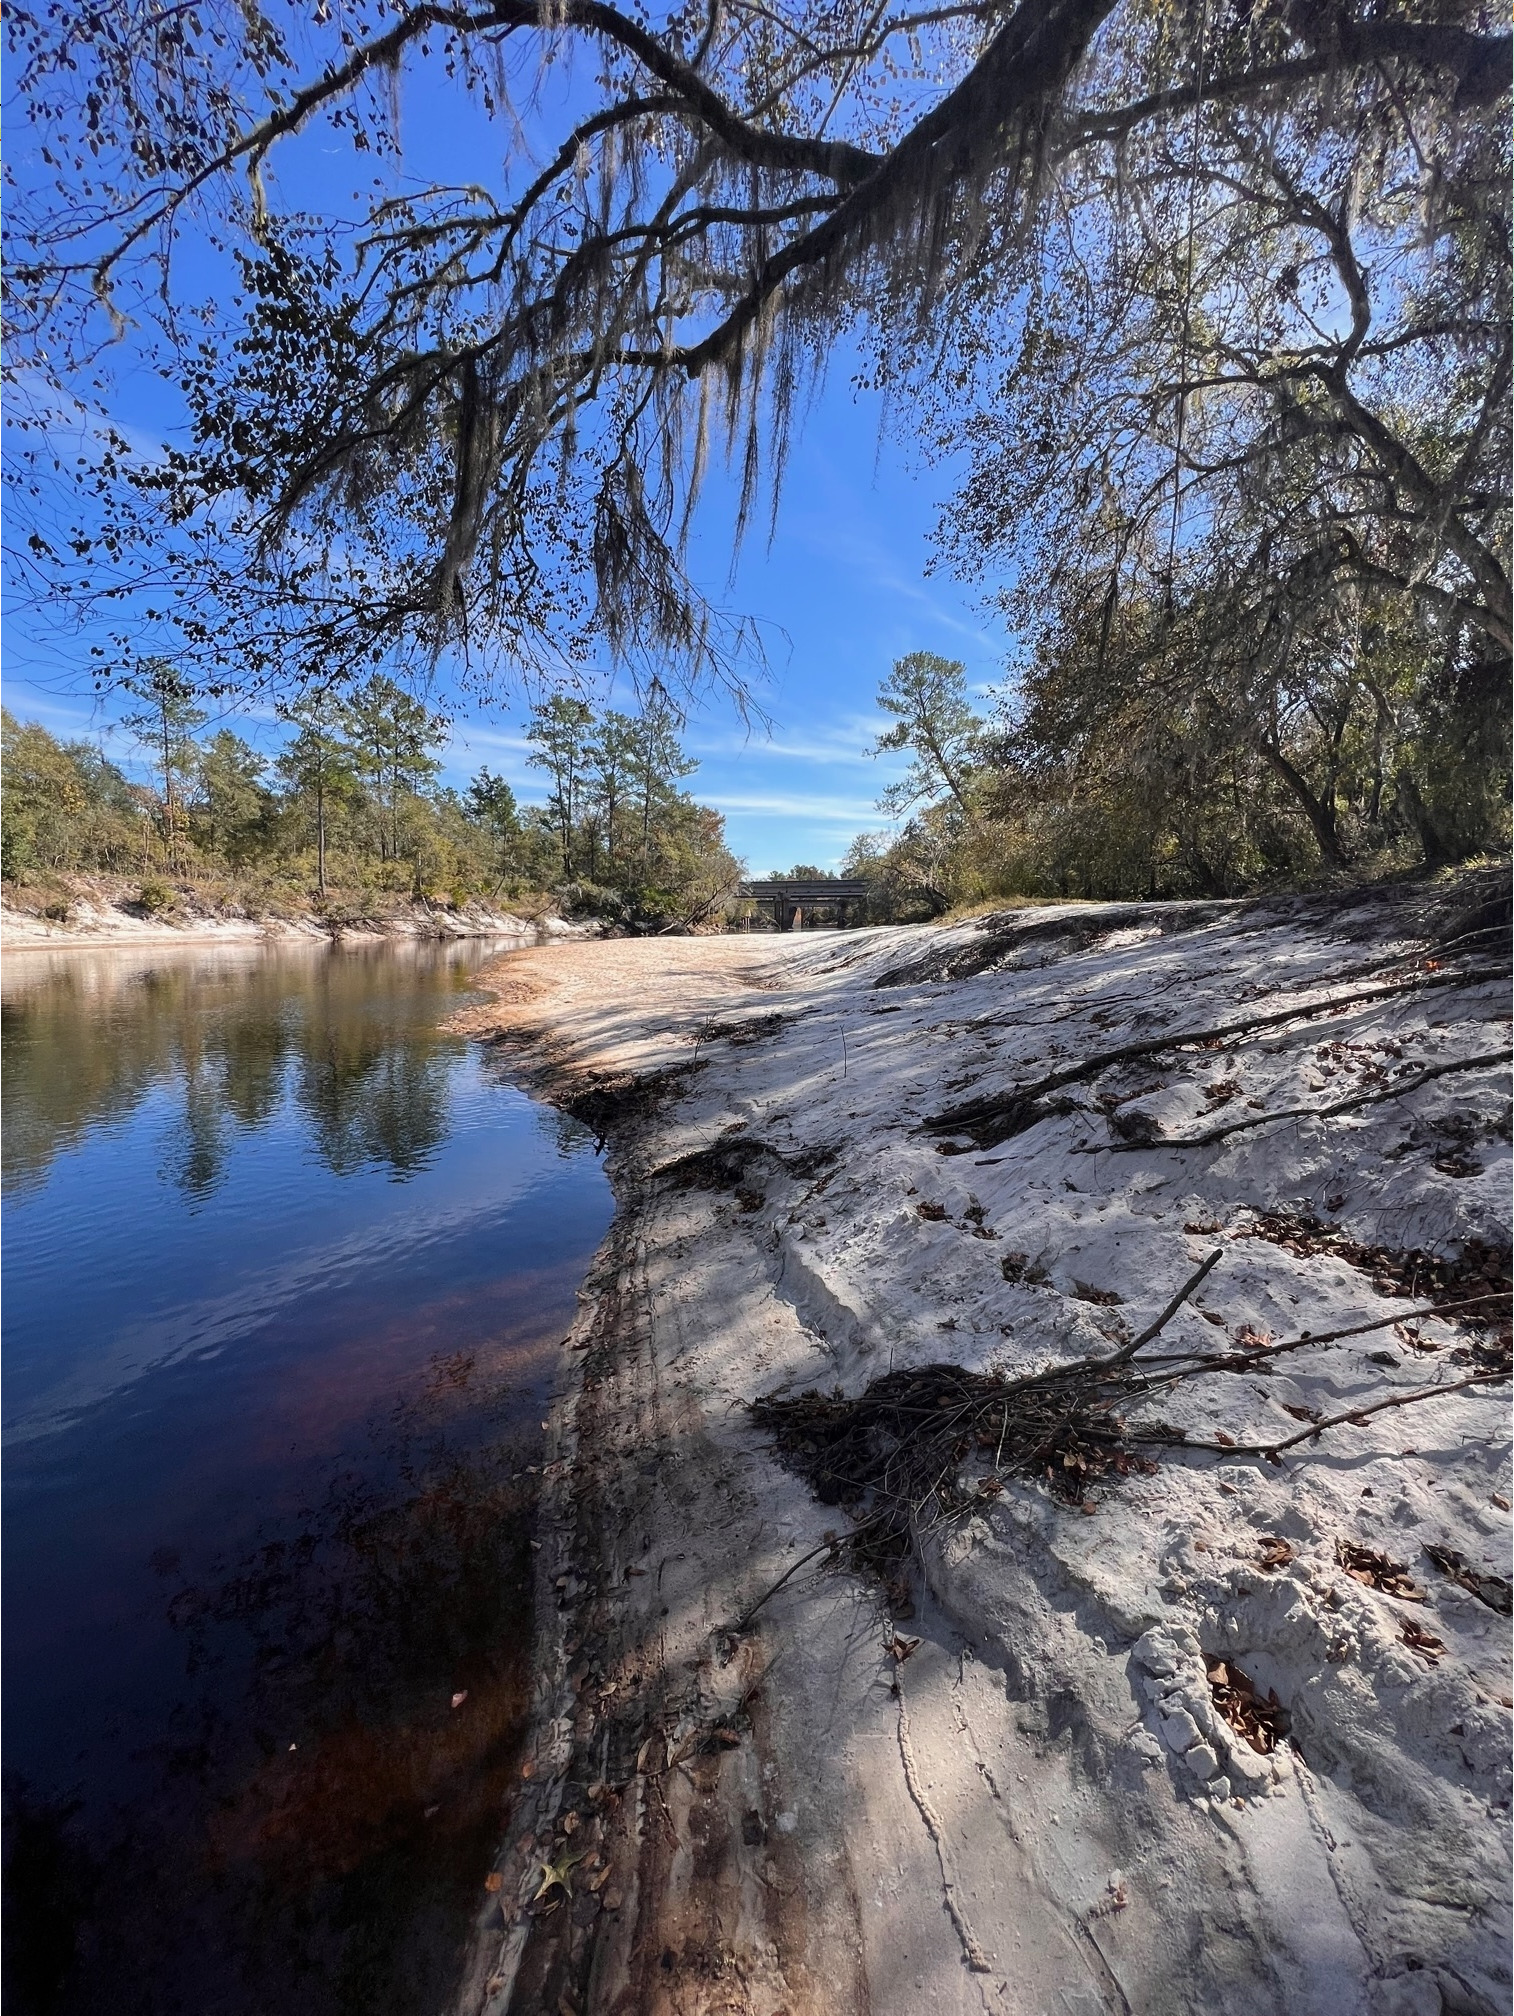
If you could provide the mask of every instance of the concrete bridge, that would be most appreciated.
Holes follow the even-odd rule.
[[[741,897],[770,906],[777,928],[784,931],[802,927],[806,914],[829,907],[835,911],[835,921],[839,924],[847,923],[849,910],[855,913],[865,905],[870,885],[865,879],[836,879],[806,880],[764,880],[741,883],[737,893]]]

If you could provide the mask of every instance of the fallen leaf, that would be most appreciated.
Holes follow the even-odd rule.
[[[1425,1593],[1410,1577],[1406,1564],[1395,1563],[1382,1553],[1351,1542],[1337,1541],[1336,1552],[1337,1560],[1349,1576],[1365,1586],[1402,1600],[1420,1602],[1425,1601]]]
[[[1450,1579],[1467,1590],[1487,1606],[1506,1616],[1514,1612],[1514,1590],[1507,1579],[1476,1568],[1456,1550],[1428,1543],[1424,1551],[1433,1563]]]
[[[1123,1302],[1124,1298],[1116,1291],[1074,1279],[1073,1292],[1075,1298],[1098,1306],[1114,1306]]]
[[[487,1893],[496,1894],[503,1890],[503,1875],[498,1871],[490,1871],[486,1877],[484,1886]]]
[[[1295,1551],[1291,1544],[1284,1539],[1265,1535],[1260,1542],[1259,1563],[1264,1572],[1273,1572],[1295,1558]]]
[[[572,1897],[571,1875],[574,1868],[585,1859],[585,1852],[570,1856],[565,1849],[554,1859],[540,1861],[541,1882],[531,1901],[540,1902],[555,1889],[560,1889],[568,1898]]]
[[[897,1663],[902,1665],[914,1652],[922,1641],[919,1637],[909,1637],[895,1632],[888,1643],[887,1648]]]
[[[1413,1619],[1405,1619],[1402,1624],[1401,1637],[1406,1644],[1426,1660],[1429,1665],[1435,1666],[1446,1649],[1443,1642]]]
[[[1263,1700],[1243,1671],[1228,1659],[1209,1654],[1205,1660],[1206,1672],[1215,1706],[1230,1726],[1259,1754],[1271,1754],[1280,1736],[1287,1735],[1291,1720],[1272,1689]]]

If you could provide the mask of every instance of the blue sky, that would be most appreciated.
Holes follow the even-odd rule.
[[[756,696],[773,726],[748,732],[727,703],[713,699],[690,717],[686,746],[701,766],[687,788],[726,815],[729,844],[758,873],[804,861],[835,866],[855,833],[887,826],[873,801],[901,765],[865,753],[881,724],[875,694],[895,658],[927,649],[965,662],[971,683],[982,690],[1001,678],[1007,638],[948,577],[928,577],[929,534],[953,486],[951,468],[925,466],[896,427],[881,437],[879,395],[853,391],[848,359],[839,355],[791,453],[774,540],[751,532],[730,586],[730,485],[712,479],[694,529],[693,573],[713,599],[765,622],[771,678]],[[109,754],[130,763],[133,751],[111,722],[118,709],[92,697],[83,640],[49,628],[44,616],[5,611],[5,699],[12,712],[66,735],[103,735]],[[404,176],[449,176],[499,148],[499,136],[420,76],[406,79]],[[461,785],[483,763],[504,774],[526,801],[543,797],[539,774],[526,768],[521,701],[486,712],[470,705],[455,718],[445,780]],[[152,377],[119,372],[112,416],[149,437],[172,425]],[[281,180],[307,201],[312,186],[334,170],[350,191],[351,166],[317,132],[281,163]],[[227,723],[270,750],[279,739],[273,720],[233,716]],[[26,143],[14,123],[7,137],[13,168]],[[618,704],[632,704],[628,681],[613,689]]]

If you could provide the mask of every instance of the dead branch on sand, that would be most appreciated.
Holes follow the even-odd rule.
[[[1469,1375],[1353,1406],[1286,1435],[1244,1442],[1220,1432],[1201,1440],[1159,1423],[1131,1428],[1127,1415],[1188,1379],[1248,1369],[1282,1353],[1323,1346],[1404,1320],[1401,1311],[1358,1326],[1218,1352],[1204,1349],[1139,1358],[1218,1263],[1224,1249],[1214,1249],[1147,1328],[1110,1354],[1009,1379],[944,1363],[895,1370],[875,1380],[859,1395],[809,1393],[758,1400],[751,1412],[823,1503],[838,1505],[855,1523],[843,1541],[833,1536],[792,1564],[732,1628],[738,1635],[799,1568],[822,1555],[837,1559],[844,1545],[854,1565],[887,1576],[933,1526],[999,1494],[1004,1476],[1042,1480],[1053,1497],[1091,1513],[1090,1485],[1157,1468],[1141,1451],[1154,1446],[1280,1463],[1283,1452],[1385,1411],[1509,1380],[1507,1338],[1477,1348],[1481,1368]],[[1464,1312],[1475,1323],[1483,1307],[1508,1298],[1495,1292],[1409,1313],[1442,1318]]]

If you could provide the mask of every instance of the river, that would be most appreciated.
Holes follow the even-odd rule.
[[[6,1780],[6,1990],[9,2015],[432,2016],[444,2006],[510,1799],[530,1677],[530,1536],[543,1411],[579,1284],[612,1212],[608,1186],[585,1130],[528,1100],[488,1055],[439,1030],[494,945],[12,953],[4,974],[4,1737]]]

